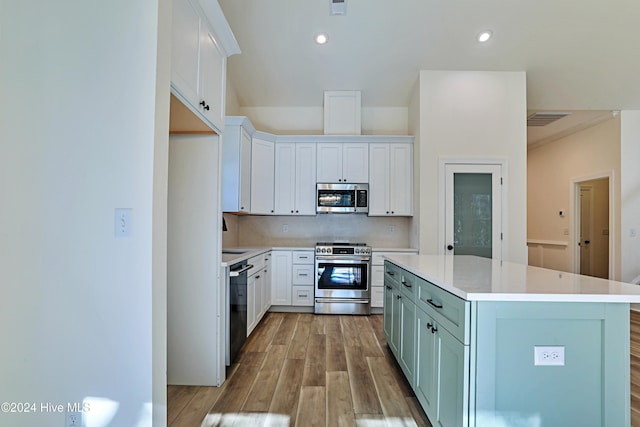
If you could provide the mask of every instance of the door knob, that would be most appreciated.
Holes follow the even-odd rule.
[[[447,246],[447,250],[451,251],[452,250],[454,249],[454,246],[450,244]]]

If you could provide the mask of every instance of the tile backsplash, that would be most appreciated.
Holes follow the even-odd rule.
[[[229,247],[234,246],[242,247],[263,246],[311,246],[320,241],[333,241],[344,240],[352,242],[363,242],[375,247],[405,248],[409,246],[412,218],[402,217],[370,217],[358,214],[322,214],[314,216],[238,216],[225,214],[229,231],[224,233],[223,240],[223,246]],[[237,233],[237,245],[231,236],[225,236]]]

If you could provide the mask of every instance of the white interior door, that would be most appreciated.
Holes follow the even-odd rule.
[[[502,259],[502,164],[465,164],[447,163],[445,167],[444,185],[445,189],[444,240],[444,253],[452,255],[474,255],[496,259]]]

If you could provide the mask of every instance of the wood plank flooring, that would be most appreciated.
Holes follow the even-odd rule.
[[[221,387],[168,386],[168,427],[224,426],[362,426],[367,427],[390,426],[431,426],[386,344],[383,332],[381,315],[361,316],[318,315],[294,313],[268,313],[243,346],[237,362],[229,368],[227,382]]]

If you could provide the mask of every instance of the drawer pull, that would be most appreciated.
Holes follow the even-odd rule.
[[[308,274],[306,273],[298,273],[299,276],[308,276]]]
[[[307,298],[308,296],[308,294],[299,294],[299,297],[302,298]]]
[[[394,272],[390,271],[388,271],[385,273],[391,276],[394,276],[395,275]]]
[[[392,287],[388,285],[385,287],[390,290],[392,289]]]
[[[405,287],[410,288],[413,286],[409,284],[405,281],[400,282],[405,286]]]
[[[428,299],[427,302],[434,307],[440,309],[444,307],[440,304],[435,303],[432,299]]]

